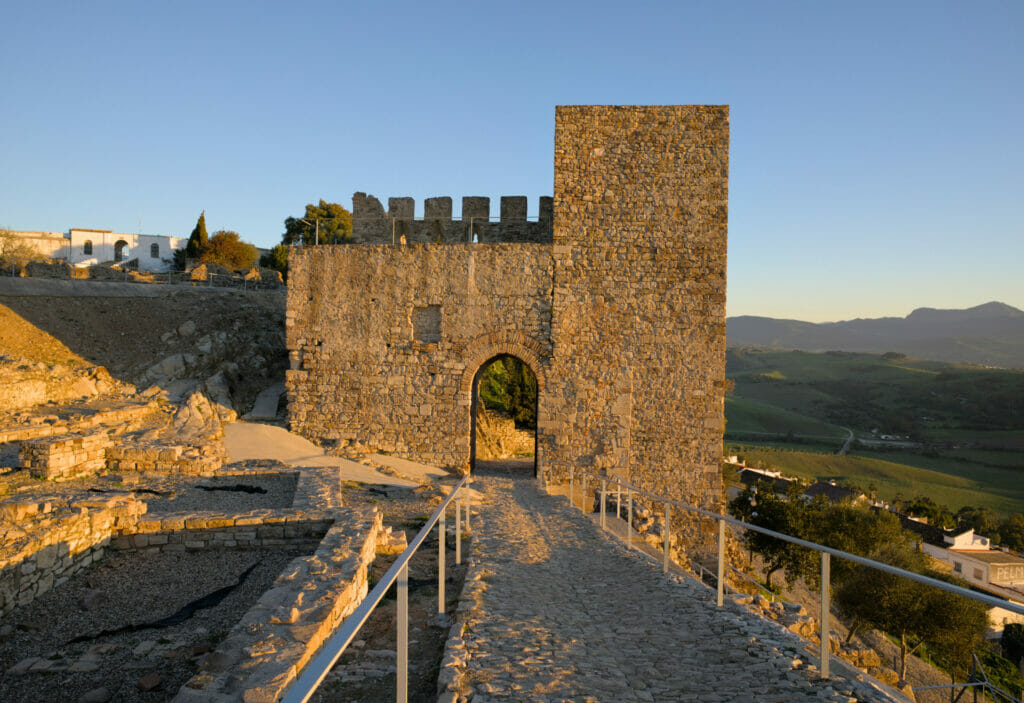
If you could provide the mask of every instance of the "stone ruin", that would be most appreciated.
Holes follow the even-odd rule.
[[[368,591],[368,570],[377,554],[404,548],[404,535],[384,526],[379,509],[342,506],[342,483],[336,471],[326,467],[293,468],[274,462],[229,465],[223,444],[224,424],[235,419],[234,411],[213,401],[198,389],[176,403],[157,385],[143,391],[111,377],[105,369],[29,362],[0,357],[0,619],[63,584],[111,551],[148,554],[255,548],[289,548],[308,555],[294,558],[233,629],[199,662],[197,673],[173,696],[175,701],[276,700],[337,626],[356,607]],[[180,481],[182,477],[295,482],[289,506],[232,512],[220,510],[149,512],[146,491],[134,487],[162,478]],[[5,679],[100,670],[110,645],[97,645],[80,654],[64,646],[45,656],[29,656],[3,671]],[[168,647],[155,642],[156,648],[136,655],[158,664]],[[14,620],[0,621],[0,642],[14,634]]]
[[[286,329],[291,368],[286,375],[292,429],[323,444],[356,442],[430,464],[467,472],[473,459],[476,385],[480,369],[497,356],[512,355],[529,364],[539,383],[536,471],[550,481],[566,481],[575,468],[624,476],[644,489],[709,507],[721,499],[719,465],[723,429],[729,108],[722,106],[563,106],[556,109],[553,199],[542,197],[536,222],[526,218],[526,198],[501,198],[501,219],[491,222],[487,198],[463,198],[461,221],[452,220],[450,198],[427,199],[422,220],[415,219],[411,198],[390,198],[387,213],[377,199],[358,192],[353,199],[353,244],[291,249]]]

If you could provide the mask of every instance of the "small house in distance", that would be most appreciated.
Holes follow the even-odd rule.
[[[951,573],[967,582],[971,588],[1019,603],[1024,605],[1024,558],[992,548],[989,538],[975,534],[972,527],[946,531],[924,524],[903,520],[901,515],[901,523],[921,536],[921,549],[927,554],[949,566]],[[1021,616],[999,608],[989,610],[989,620],[994,631],[1001,631],[1005,624],[1024,621]]]

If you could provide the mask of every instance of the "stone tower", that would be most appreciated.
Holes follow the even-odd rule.
[[[537,221],[526,221],[524,198],[503,198],[499,222],[491,222],[487,198],[464,198],[462,221],[452,221],[450,198],[429,199],[423,220],[414,219],[412,199],[391,198],[387,213],[376,198],[358,193],[354,199],[354,244],[291,249],[287,338],[293,366],[288,375],[289,409],[293,429],[316,440],[355,440],[414,459],[461,470],[470,464],[473,393],[478,372],[493,357],[510,354],[527,362],[539,379],[537,469],[546,478],[561,480],[574,468],[617,473],[650,490],[707,506],[718,501],[723,423],[729,112],[725,106],[565,106],[556,109],[554,203],[542,198]]]

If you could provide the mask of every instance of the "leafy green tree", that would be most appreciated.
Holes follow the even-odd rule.
[[[520,429],[532,429],[536,428],[537,382],[536,377],[528,366],[518,358],[507,356],[494,361],[484,370],[479,383],[479,395],[486,408],[503,412],[511,416]]]
[[[854,621],[855,627],[870,626],[883,630],[896,638],[900,649],[900,679],[906,679],[907,658],[927,642],[935,649],[962,658],[964,652],[981,643],[987,624],[986,608],[982,604],[909,579],[866,567],[856,566],[835,588],[834,602],[843,614]],[[952,578],[928,568],[927,555],[902,542],[881,546],[870,557],[880,562],[949,582],[956,582]]]
[[[312,245],[318,240],[319,244],[337,244],[349,242],[352,238],[352,226],[351,213],[340,204],[327,202],[321,198],[318,204],[306,204],[303,217],[287,217],[284,222],[286,230],[282,238],[282,244],[291,245],[297,244]]]
[[[1013,515],[1007,520],[1000,524],[999,531],[1000,539],[1002,545],[1019,552],[1024,551],[1024,514],[1018,513]]]
[[[815,503],[809,506],[799,498],[800,486],[794,483],[790,486],[789,495],[782,497],[776,495],[771,485],[767,483],[759,483],[754,488],[746,490],[729,503],[728,508],[732,515],[746,522],[794,537],[805,539],[811,538],[813,524],[820,512],[821,503]],[[812,579],[820,559],[816,551],[751,530],[746,530],[742,539],[747,547],[761,556],[766,565],[765,586],[772,589],[772,576],[776,571],[784,570],[787,583],[791,584],[801,577]]]
[[[1000,639],[1000,643],[1003,652],[1003,656],[1012,662],[1017,663],[1024,659],[1024,624],[1016,623],[1010,623],[1005,626]]]
[[[234,271],[250,269],[255,263],[259,256],[257,248],[251,244],[241,240],[237,232],[226,230],[218,230],[209,240],[200,257],[200,261],[204,263],[214,263]]]
[[[196,225],[191,233],[185,249],[185,256],[190,259],[199,259],[208,244],[208,237],[205,220],[205,211],[203,211],[199,217]]]
[[[898,545],[902,548],[914,549],[913,536],[903,529],[897,517],[888,511],[873,511],[866,507],[846,504],[828,506],[818,511],[810,523],[809,540],[856,555],[866,557],[887,545]],[[840,583],[859,567],[853,562],[840,558],[831,560],[831,574],[833,583]],[[856,629],[851,628],[850,635],[851,640]]]
[[[989,537],[995,543],[999,543],[1000,522],[995,512],[988,508],[975,508],[968,505],[958,510],[955,516],[956,524],[962,528],[972,528],[977,534]]]
[[[285,279],[287,278],[288,262],[288,247],[283,244],[279,244],[271,248],[269,252],[261,256],[259,263],[261,266],[279,271]]]

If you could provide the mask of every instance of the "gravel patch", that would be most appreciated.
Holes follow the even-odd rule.
[[[181,686],[194,675],[204,655],[217,645],[293,558],[309,551],[295,548],[267,548],[251,550],[216,550],[196,552],[143,554],[138,552],[115,553],[27,605],[0,619],[0,701],[33,702],[79,701],[88,692],[105,687],[113,701],[152,703],[171,700]],[[189,603],[223,587],[234,584],[243,571],[259,562],[243,583],[212,608],[200,610],[180,624],[169,627],[106,635],[72,644],[73,639],[132,624],[150,622],[169,616]],[[32,657],[39,657],[26,674],[18,674],[13,671]]]
[[[173,488],[173,494],[165,497],[139,495],[146,500],[149,513],[212,511],[234,513],[241,513],[260,508],[291,508],[298,477],[292,476],[242,477],[213,477],[183,482]],[[253,492],[226,490],[205,490],[200,487],[223,489],[240,486],[258,490]]]
[[[130,473],[88,477],[61,482],[31,480],[25,471],[20,471],[22,481],[15,490],[21,494],[70,500],[94,498],[116,494],[130,494],[147,503],[147,513],[192,512],[206,511],[240,513],[261,508],[291,508],[298,477],[293,473],[252,476],[222,476],[204,477],[175,475],[157,476]],[[214,490],[210,491],[196,487],[231,487],[238,485],[256,488],[256,492]],[[4,470],[5,445],[0,445],[0,475]],[[16,451],[12,459],[17,460]]]

